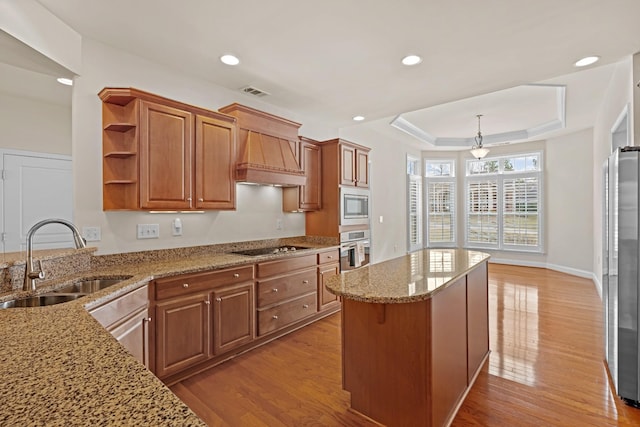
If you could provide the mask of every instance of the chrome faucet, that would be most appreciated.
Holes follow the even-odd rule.
[[[81,236],[76,226],[64,219],[47,219],[39,222],[32,226],[28,232],[26,240],[27,254],[23,291],[32,291],[36,289],[36,279],[45,279],[45,273],[42,269],[41,263],[39,272],[34,271],[33,258],[33,236],[38,229],[47,224],[59,224],[67,226],[72,231],[75,243],[76,249],[85,248],[86,246],[84,239]]]

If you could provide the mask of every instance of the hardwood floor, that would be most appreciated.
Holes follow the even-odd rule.
[[[490,356],[453,422],[453,426],[640,426],[640,410],[625,405],[611,393],[603,359],[603,334],[601,302],[592,281],[544,269],[489,264]],[[210,426],[366,426],[375,425],[348,411],[350,395],[341,389],[340,315],[336,314],[260,348],[175,385],[170,388]]]

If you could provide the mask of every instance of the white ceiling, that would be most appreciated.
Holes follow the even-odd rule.
[[[319,3],[294,0],[190,0],[185,2],[148,0],[38,0],[41,4],[85,37],[92,38],[137,55],[235,90],[250,84],[271,94],[261,100],[315,119],[334,127],[353,126],[352,115],[366,116],[365,124],[401,139],[414,139],[387,125],[398,114],[424,110],[420,120],[430,122],[441,136],[472,136],[477,131],[476,114],[483,114],[483,134],[513,130],[533,110],[542,107],[517,95],[510,101],[507,95],[483,101],[473,97],[529,83],[545,83],[567,85],[566,130],[590,127],[613,69],[613,64],[640,50],[640,0],[539,0],[526,2],[509,0],[396,0],[392,1],[325,0]],[[595,68],[577,72],[573,61],[588,55],[598,55],[602,58]],[[411,52],[423,56],[423,62],[414,68],[401,65],[400,59]],[[232,52],[242,61],[234,68],[220,63],[219,56]],[[520,110],[518,117],[501,118],[497,98],[507,111]],[[435,111],[428,107],[448,104]]]

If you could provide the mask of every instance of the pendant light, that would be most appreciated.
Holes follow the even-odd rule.
[[[470,151],[473,157],[479,160],[485,157],[489,153],[489,149],[483,147],[482,143],[483,139],[480,128],[480,119],[482,116],[481,114],[476,116],[478,119],[478,131],[477,136],[473,139],[475,139],[475,143]]]

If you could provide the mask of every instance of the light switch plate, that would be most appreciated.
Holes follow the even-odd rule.
[[[150,239],[159,238],[159,224],[137,224],[137,239]]]

